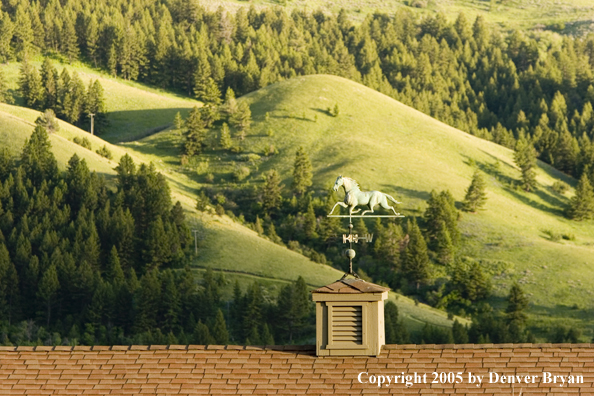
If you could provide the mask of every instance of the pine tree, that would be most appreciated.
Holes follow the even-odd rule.
[[[156,269],[161,267],[165,264],[169,262],[171,254],[170,243],[169,239],[165,231],[163,222],[158,215],[156,220],[150,223],[146,236],[145,248],[143,254],[147,269]]]
[[[254,231],[255,231],[260,235],[262,235],[264,232],[261,220],[259,216],[256,216],[256,220],[254,224]]]
[[[267,323],[264,323],[262,327],[263,327],[261,339],[263,345],[275,345],[274,339],[273,336],[270,331],[270,328]]]
[[[69,64],[78,59],[79,53],[78,40],[74,24],[73,18],[67,16],[64,20],[64,24],[61,47],[62,52],[67,56]]]
[[[476,170],[474,174],[470,185],[466,191],[466,195],[462,205],[462,210],[469,212],[475,212],[479,209],[483,207],[487,199],[485,190],[486,184],[479,170]]]
[[[231,136],[230,135],[230,131],[227,123],[223,123],[221,130],[220,141],[219,139],[219,144],[221,148],[226,150],[230,148],[231,148],[232,144]]]
[[[229,335],[223,313],[220,309],[217,312],[213,329],[214,338],[217,345],[227,345],[229,342]]]
[[[118,57],[117,56],[116,47],[113,43],[110,47],[108,54],[107,66],[109,71],[112,76],[117,76]]]
[[[277,235],[276,229],[273,222],[270,222],[270,224],[268,227],[266,234],[268,236],[269,240],[276,244],[283,245],[282,239]]]
[[[167,270],[163,272],[163,280],[162,305],[163,319],[162,323],[164,331],[171,332],[175,332],[179,331],[182,312],[181,311],[181,298],[180,293],[171,270]]]
[[[94,134],[100,134],[107,125],[108,121],[107,120],[106,108],[104,96],[104,89],[98,80],[91,80],[87,91],[86,102],[84,107],[87,114],[94,114]]]
[[[307,287],[303,278],[299,277],[295,284],[290,284],[283,287],[280,292],[277,301],[277,315],[279,322],[279,327],[287,331],[289,336],[288,339],[289,343],[293,343],[293,336],[299,333],[306,323],[306,320],[309,315],[310,310],[309,295],[308,297]]]
[[[223,107],[223,111],[226,116],[228,120],[232,120],[238,110],[238,106],[233,89],[230,87],[226,90],[225,99]]]
[[[245,137],[245,135],[249,130],[252,122],[251,115],[250,107],[246,101],[241,101],[238,106],[237,110],[230,120],[233,126],[240,131],[240,138],[242,141]]]
[[[458,221],[459,213],[456,208],[454,199],[452,195],[449,191],[445,190],[439,193],[432,191],[429,199],[427,203],[428,205],[424,215],[427,228],[427,233],[431,246],[434,247],[444,230],[447,230],[450,239],[454,247],[457,247],[460,243],[461,238],[457,223]],[[442,227],[441,222],[445,223],[446,228]]]
[[[71,98],[71,104],[70,108],[66,109],[66,119],[71,123],[75,124],[79,122],[83,113],[85,109],[85,105],[87,101],[87,91],[81,78],[79,74],[75,71],[72,76],[70,88]]]
[[[314,239],[314,240],[318,238],[316,231],[317,224],[317,220],[313,206],[311,200],[308,205],[307,211],[304,216],[303,228],[304,236],[310,240]]]
[[[207,106],[215,107],[221,104],[221,94],[219,89],[216,83],[213,79],[209,77],[203,84],[196,84],[194,89],[194,93],[197,99],[203,102]]]
[[[516,321],[521,324],[525,323],[526,317],[525,310],[528,306],[529,301],[520,286],[516,283],[514,283],[511,288],[507,300],[508,305],[505,312],[509,323]]]
[[[68,68],[64,68],[61,73],[59,77],[58,88],[58,104],[56,113],[61,119],[66,119],[68,112],[72,105],[71,83],[72,79],[67,69]]]
[[[204,143],[206,132],[199,107],[194,107],[189,114],[189,115],[185,122],[186,132],[184,147],[184,153],[189,156],[192,156],[201,152]]]
[[[14,103],[13,97],[12,96],[8,89],[6,78],[3,70],[0,70],[0,102],[5,103],[11,104]]]
[[[0,63],[6,63],[13,59],[13,53],[11,43],[13,37],[14,31],[15,26],[11,19],[9,14],[0,10]]]
[[[200,109],[201,113],[201,117],[204,123],[204,128],[208,129],[212,128],[213,124],[220,119],[220,116],[217,108],[209,104],[204,106]]]
[[[48,57],[45,57],[42,65],[41,72],[41,80],[44,91],[45,107],[47,109],[55,109],[57,105],[58,99],[58,80],[56,77],[58,76],[57,71]]]
[[[98,51],[99,33],[99,29],[96,14],[92,13],[90,17],[89,21],[86,27],[86,44],[87,54],[88,58],[92,60],[95,67],[97,66]]]
[[[33,54],[33,44],[34,34],[32,28],[31,20],[28,15],[24,3],[19,3],[16,9],[14,27],[14,39],[16,42],[16,48],[17,58],[20,60],[28,60]]]
[[[117,49],[118,62],[122,76],[125,80],[135,80],[139,75],[141,65],[145,62],[144,53],[144,46],[142,40],[142,34],[137,31],[131,22],[127,22],[125,26],[118,32]]]
[[[65,197],[67,202],[74,211],[78,212],[84,205],[86,209],[93,210],[97,202],[97,192],[94,187],[93,180],[85,159],[80,159],[77,154],[74,154],[68,162],[67,171],[65,177],[65,181],[68,187]]]
[[[198,50],[198,62],[194,76],[194,93],[197,99],[202,101],[207,105],[218,106],[220,103],[220,97],[221,95],[217,85],[211,75],[211,68],[207,56],[206,51],[203,47]]]
[[[407,230],[409,238],[409,242],[404,253],[402,267],[403,273],[410,283],[415,284],[417,289],[429,279],[429,259],[427,251],[427,246],[424,238],[418,226],[415,218],[414,217],[412,222],[407,220]]]
[[[9,286],[7,280],[7,276],[9,265],[11,264],[8,250],[7,250],[5,245],[2,241],[0,244],[0,318],[5,318],[8,314],[9,309],[8,305],[7,290]]]
[[[13,319],[20,310],[19,297],[19,277],[13,262],[11,262],[8,250],[4,244],[5,243],[0,243],[0,317],[3,317],[8,323],[10,325]]]
[[[114,284],[122,284],[125,282],[125,278],[124,273],[121,267],[118,252],[116,246],[114,245],[111,250],[109,256],[107,264],[106,272],[107,280]]]
[[[453,267],[451,278],[451,285],[459,294],[463,298],[472,302],[474,302],[485,299],[489,296],[491,289],[491,285],[489,277],[483,271],[479,263],[477,262],[472,262],[469,264],[465,262],[457,262]]]
[[[263,186],[261,189],[261,198],[262,206],[265,211],[271,211],[277,209],[280,205],[282,198],[281,194],[283,186],[282,187],[280,177],[275,169],[273,169],[263,176],[265,181]]]
[[[446,225],[444,221],[439,221],[439,230],[437,234],[436,241],[436,246],[437,260],[440,264],[445,265],[452,263],[454,260],[455,252],[455,248],[450,237],[449,232]]]
[[[173,121],[173,123],[174,127],[178,130],[181,130],[184,124],[183,123],[183,119],[180,112],[177,112]]]
[[[308,156],[304,149],[301,146],[297,151],[294,164],[292,188],[296,195],[303,195],[312,184],[312,166]]]
[[[409,342],[409,335],[407,330],[404,324],[398,320],[398,309],[396,305],[391,301],[387,301],[384,307],[385,333],[386,344],[404,344]]]
[[[459,344],[466,344],[469,342],[469,338],[467,328],[463,325],[456,319],[453,324],[452,329],[452,333],[454,341],[454,343]]]
[[[536,152],[532,144],[524,139],[520,139],[517,143],[514,155],[514,159],[516,164],[520,169],[522,176],[522,186],[527,192],[533,191],[536,187],[536,176],[535,172],[536,164]]]
[[[46,130],[41,126],[37,126],[34,130],[30,138],[26,141],[20,158],[22,166],[28,178],[32,181],[35,186],[40,186],[43,181],[49,182],[56,179],[58,175],[58,171],[57,162],[51,150],[51,144]]]
[[[39,284],[39,288],[37,292],[37,295],[42,302],[46,308],[46,323],[48,328],[49,328],[51,316],[51,309],[55,301],[56,296],[60,285],[58,279],[57,271],[55,266],[51,265],[44,273],[41,280]]]
[[[202,321],[199,321],[195,328],[194,333],[194,342],[199,345],[211,345],[216,344],[216,340],[211,334],[209,329],[207,325],[202,323]]]
[[[571,219],[580,221],[594,218],[594,189],[590,183],[588,175],[585,172],[581,177],[576,188],[574,197],[572,197],[568,210],[568,214]]]
[[[44,101],[42,82],[38,72],[36,68],[26,62],[23,62],[20,70],[19,89],[25,101],[25,106],[35,109],[41,109]]]
[[[159,307],[161,298],[161,283],[158,277],[158,271],[153,270],[146,273],[140,280],[140,288],[136,291],[135,299],[138,305],[135,317],[135,332],[142,332],[153,329],[157,327],[157,315],[159,311]]]

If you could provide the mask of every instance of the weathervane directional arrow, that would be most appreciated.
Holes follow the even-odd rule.
[[[368,242],[369,243],[373,241],[373,234],[366,234],[362,236],[360,236],[357,234],[348,234],[350,235],[343,234],[343,243],[347,243],[347,241],[350,243],[357,243],[360,241]]]

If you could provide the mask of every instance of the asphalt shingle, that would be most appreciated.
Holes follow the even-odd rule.
[[[135,394],[160,395],[193,395],[200,394],[223,395],[381,395],[386,394],[425,395],[438,394],[497,395],[528,394],[532,396],[561,394],[594,395],[594,344],[534,344],[472,345],[386,345],[379,357],[316,357],[314,346],[243,347],[237,346],[190,346],[34,347],[0,347],[0,395]],[[415,375],[425,380],[408,386],[402,383],[402,376]],[[583,383],[560,383],[560,376],[583,376]],[[490,372],[497,373],[499,380],[504,375],[506,382],[489,383]],[[556,383],[543,382],[545,371],[558,378]],[[482,384],[471,383],[469,375],[482,377]],[[386,382],[379,388],[376,381],[381,374]],[[391,376],[391,383],[387,385],[387,376]],[[510,378],[516,380],[514,384],[509,383]]]

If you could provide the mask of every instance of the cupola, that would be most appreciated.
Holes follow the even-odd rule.
[[[318,356],[378,356],[385,341],[384,318],[384,301],[388,296],[389,288],[384,287],[358,279],[344,279],[312,291],[313,300],[316,304],[316,350]]]

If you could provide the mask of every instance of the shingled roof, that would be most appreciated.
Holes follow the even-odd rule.
[[[249,347],[237,346],[190,346],[0,347],[0,395],[127,394],[184,395],[208,394],[217,395],[229,394],[254,395],[274,394],[293,395],[425,394],[453,394],[512,395],[512,384],[484,383],[479,387],[466,381],[469,372],[484,376],[487,381],[490,371],[505,375],[535,375],[539,380],[533,384],[515,384],[515,395],[521,388],[524,395],[571,394],[594,395],[594,344],[485,344],[477,345],[386,345],[379,357],[316,357],[314,346]],[[427,374],[428,383],[434,379],[432,373],[463,373],[465,380],[462,384],[440,383],[414,384],[409,387],[400,383],[382,387],[369,383],[372,376],[372,375]],[[583,375],[584,384],[546,384],[542,382],[543,371],[555,375]],[[363,372],[361,379],[368,382],[359,384],[358,377]]]

